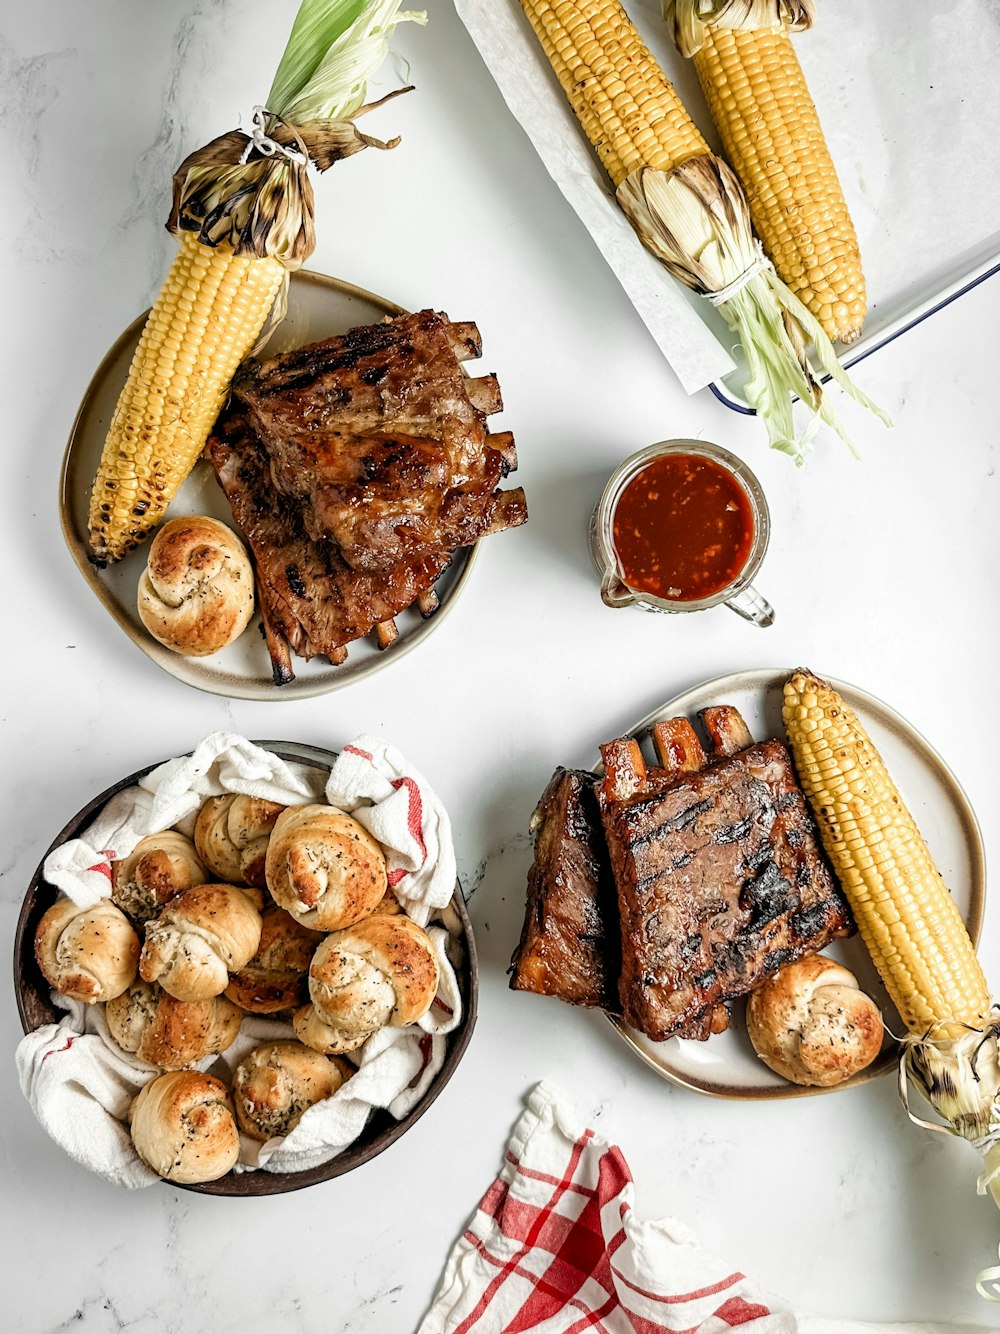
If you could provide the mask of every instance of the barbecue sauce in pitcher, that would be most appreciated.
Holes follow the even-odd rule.
[[[654,459],[627,484],[616,503],[612,524],[612,538],[623,580],[630,588],[669,601],[691,602],[711,597],[732,584],[746,565],[754,542],[755,526],[752,504],[739,481],[730,471],[713,460],[700,455],[673,453]]]

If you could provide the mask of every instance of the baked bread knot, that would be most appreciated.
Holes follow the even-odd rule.
[[[158,981],[164,989],[179,1000],[200,1000],[220,995],[228,985],[230,972],[243,968],[257,952],[261,933],[261,915],[240,888],[222,884],[204,884],[195,886],[171,899],[160,915],[147,924],[145,941],[139,960],[139,973],[146,982]]]
[[[207,880],[207,874],[191,840],[175,830],[169,830],[142,838],[129,856],[112,863],[112,901],[134,921],[141,924],[158,915],[164,904],[177,894]]]
[[[52,987],[61,994],[89,1004],[108,1001],[126,990],[135,977],[139,954],[139,939],[130,922],[116,905],[106,898],[87,908],[81,908],[65,896],[45,912],[38,925],[35,937],[35,956],[41,972]]]
[[[242,1010],[224,996],[192,1001],[177,1000],[156,984],[136,979],[123,994],[107,1002],[106,1016],[110,1034],[119,1047],[161,1070],[178,1071],[195,1065],[207,1056],[222,1053],[235,1041],[242,1019]]]
[[[232,1105],[225,1085],[213,1076],[193,1071],[181,1071],[160,1075],[145,1086],[134,1100],[129,1112],[132,1141],[140,1157],[162,1178],[183,1184],[219,1179],[234,1166],[239,1156],[239,1133]]]
[[[350,926],[372,912],[386,894],[387,878],[384,854],[372,836],[352,817],[327,805],[311,804],[286,808],[275,823],[266,857],[266,883],[274,900],[304,926],[321,931],[336,931]]]
[[[752,1044],[763,1061],[778,1074],[796,1084],[826,1087],[842,1082],[870,1064],[881,1050],[883,1031],[882,1015],[873,1000],[860,989],[856,978],[848,969],[821,954],[810,954],[775,971],[748,999],[746,1024]]]
[[[272,1138],[286,1135],[297,1125],[308,1108],[332,1096],[354,1071],[348,1062],[316,1052],[295,1041],[280,1041],[257,1047],[237,1068],[234,1075],[232,1095],[238,1124],[241,1130],[253,1139],[264,1142]]]
[[[235,640],[247,626],[254,611],[254,583],[252,566],[242,542],[228,526],[205,515],[171,519],[161,527],[151,542],[146,567],[139,580],[137,603],[139,617],[150,634],[167,648],[187,656],[203,656],[217,652]]]
[[[275,802],[240,794],[225,794],[208,799],[200,809],[194,829],[194,842],[199,856],[220,881],[237,884],[244,883],[261,889],[265,888],[265,857],[270,836],[276,821],[285,807]]]
[[[231,975],[225,994],[244,1010],[256,1014],[270,1014],[292,1009],[303,1004],[308,998],[308,971],[312,957],[323,936],[302,926],[289,914],[275,904],[269,902],[262,914],[262,930],[257,952],[245,966]]]
[[[355,1051],[374,1032],[386,1026],[400,1027],[416,1022],[427,1012],[436,994],[439,978],[438,963],[430,937],[416,922],[404,915],[377,914],[326,938],[315,952],[309,972],[310,1004],[295,1013],[292,1023],[301,1042],[327,1053]]]

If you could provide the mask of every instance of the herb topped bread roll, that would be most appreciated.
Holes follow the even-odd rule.
[[[377,1030],[386,1026],[400,1027],[416,1022],[428,1011],[437,991],[439,971],[433,945],[427,933],[408,916],[377,914],[326,938],[316,951],[309,972],[310,1004],[297,1011],[292,1020],[297,1035],[306,1045],[327,1053],[342,1053],[357,1049]]]
[[[271,836],[266,859],[266,882],[274,900],[307,928],[322,931],[336,931],[352,925],[371,913],[383,898],[387,888],[385,858],[379,845],[355,819],[326,805],[310,804],[288,808],[279,816]]]
[[[199,860],[192,841],[174,829],[143,837],[128,857],[112,863],[112,885],[111,896],[116,905],[134,921],[141,924],[158,915],[164,904],[177,894],[208,879],[205,868]]]
[[[195,848],[205,864],[220,881],[233,884],[243,883],[262,889],[266,886],[265,861],[268,842],[275,823],[285,807],[271,801],[239,794],[225,794],[208,799],[199,811],[194,832]]]
[[[879,1009],[868,995],[860,990],[854,974],[833,960],[815,953],[776,970],[748,999],[746,1023],[748,1034],[759,1057],[776,1073],[796,1084],[827,1087],[842,1082],[870,1064],[882,1049],[883,1025]]]
[[[140,975],[147,982],[158,981],[164,989],[180,1000],[200,1000],[221,994],[229,983],[229,972],[243,968],[256,953],[261,935],[261,916],[245,894],[237,887],[219,884],[197,885],[172,899],[158,917],[147,924],[145,942],[139,960]]]
[[[41,918],[35,935],[35,957],[45,978],[56,991],[71,998],[91,1004],[107,1001],[123,993],[135,977],[139,953],[139,940],[127,918],[110,899],[102,899],[90,908],[82,909],[68,898],[60,898]]]
[[[308,996],[308,971],[313,954],[323,938],[322,933],[310,931],[274,903],[270,903],[263,909],[261,936],[257,952],[245,966],[232,974],[225,994],[244,1010],[256,1014],[270,1014],[293,1009],[305,1002]]]
[[[123,994],[109,1001],[106,1008],[107,1027],[113,1039],[124,1051],[134,1054],[147,1063],[168,1071],[181,1070],[195,1065],[205,1057],[225,1051],[235,1041],[242,1019],[242,1010],[222,995],[203,1000],[183,1001],[171,996],[156,984],[136,979]]]
[[[233,1099],[237,1120],[241,1130],[249,1136],[262,1142],[275,1137],[287,1135],[298,1123],[308,1108],[333,1095],[353,1072],[353,1067],[343,1060],[323,1055],[295,1041],[281,1041],[257,1047],[236,1069],[233,1084]]]
[[[186,656],[203,656],[217,652],[235,640],[248,625],[254,611],[254,583],[252,565],[242,542],[225,524],[206,516],[190,516],[167,520],[154,537],[149,550],[147,566],[139,580],[137,603],[138,614],[149,633],[164,646]]]
[[[193,1071],[166,1073],[154,1079],[143,1088],[131,1105],[129,1116],[133,1143],[140,1157],[162,1178],[184,1184],[219,1179],[235,1165],[239,1154],[239,1134],[231,1101],[224,1084],[212,1076]]]

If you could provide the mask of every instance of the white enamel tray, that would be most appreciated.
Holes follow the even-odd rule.
[[[1000,133],[1000,5],[954,0],[945,8],[913,5],[904,0],[820,0],[816,27],[793,38],[857,231],[868,288],[869,314],[860,340],[838,352],[845,367],[857,364],[972,288],[1000,273],[1000,174],[994,166]],[[639,244],[613,199],[610,183],[577,122],[516,0],[456,0],[457,9],[504,97],[549,172],[586,227],[688,392],[706,385],[729,407],[747,413],[745,364],[724,321],[709,303],[681,289]],[[678,54],[661,16],[661,0],[623,0],[624,6],[712,148],[719,147],[692,64]],[[855,377],[877,399],[877,385],[867,364]]]

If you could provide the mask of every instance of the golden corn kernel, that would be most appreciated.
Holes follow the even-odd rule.
[[[865,285],[856,235],[805,79],[791,41],[785,31],[716,29],[711,30],[694,60],[709,111],[722,139],[725,155],[744,185],[755,229],[779,275],[819,321],[829,338],[851,343],[859,336],[866,311]]]
[[[520,0],[526,14],[584,130],[616,187],[634,170],[645,165],[669,171],[690,157],[709,153],[708,146],[617,0]]]
[[[159,521],[204,446],[239,362],[253,349],[285,275],[279,260],[235,256],[230,249],[205,247],[187,232],[182,238],[178,253],[145,325],[108,432],[90,505],[90,539],[93,552],[101,562],[115,561],[143,540]]]
[[[798,672],[784,686],[784,720],[802,786],[816,816],[822,841],[857,921],[859,931],[905,1024],[911,1032],[922,1033],[936,1024],[951,1032],[959,1025],[980,1026],[990,1007],[989,991],[968,932],[915,823],[875,747],[851,709],[829,685]]]

